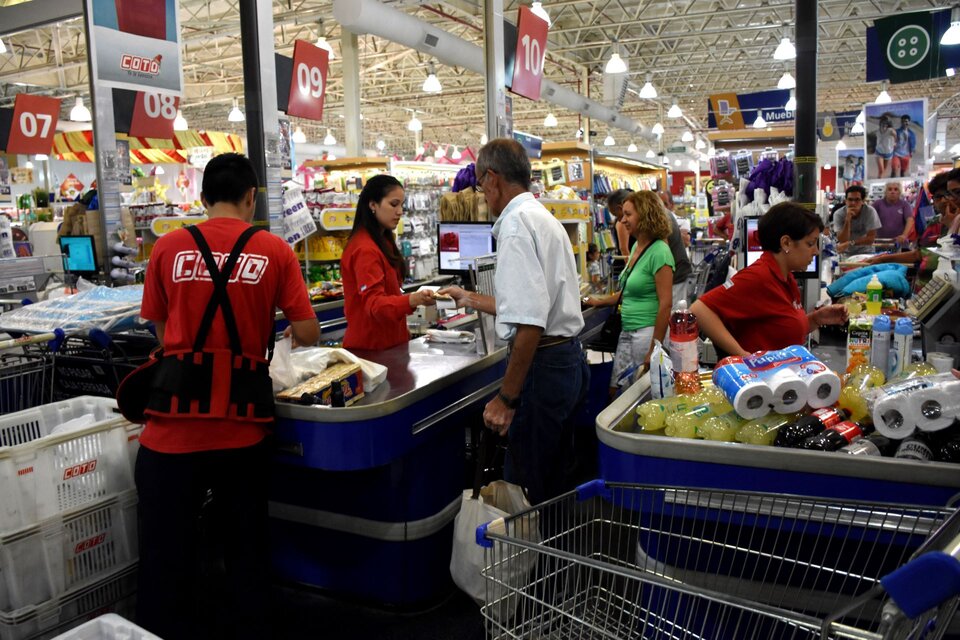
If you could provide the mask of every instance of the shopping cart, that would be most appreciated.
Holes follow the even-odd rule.
[[[948,509],[771,494],[594,482],[510,518],[495,521],[477,529],[477,543],[486,547],[486,603],[482,609],[488,638],[558,639],[562,638],[708,640],[839,638],[940,638],[960,632],[956,614],[960,584],[960,515]],[[928,549],[945,549],[954,555],[925,553]]]
[[[24,351],[32,346],[49,342],[57,337],[53,332],[20,338],[0,340],[0,415],[32,408],[52,401],[53,375],[52,360],[41,354]]]

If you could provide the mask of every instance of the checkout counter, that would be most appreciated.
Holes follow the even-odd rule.
[[[431,344],[418,337],[405,345],[378,352],[354,352],[361,357],[388,367],[387,381],[350,407],[334,408],[278,403],[275,430],[278,452],[274,464],[270,503],[272,562],[275,571],[282,579],[374,601],[404,606],[434,600],[452,589],[449,568],[454,522],[466,484],[466,450],[472,424],[482,426],[483,406],[498,389],[506,369],[507,349],[501,345],[485,355],[478,354],[476,344]],[[584,310],[585,327],[580,339],[587,340],[600,330],[609,309]]]

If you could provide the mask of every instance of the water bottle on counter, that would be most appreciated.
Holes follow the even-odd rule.
[[[899,318],[896,322],[894,330],[893,343],[893,348],[891,351],[891,359],[890,368],[891,376],[895,376],[901,373],[906,365],[910,365],[913,342],[913,324],[911,318]]]
[[[698,371],[699,363],[698,345],[699,329],[696,316],[687,309],[687,304],[685,300],[680,300],[671,316],[669,326],[671,357],[674,372],[675,390],[676,394],[691,394],[701,390]]]
[[[885,376],[889,375],[889,370],[890,352],[893,327],[889,317],[884,315],[879,315],[874,318],[872,332],[870,360],[870,364],[880,370]]]

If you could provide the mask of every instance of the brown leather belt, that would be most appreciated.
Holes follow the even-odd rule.
[[[575,339],[575,337],[553,336],[542,335],[539,340],[537,348],[540,349],[547,348],[569,343]]]

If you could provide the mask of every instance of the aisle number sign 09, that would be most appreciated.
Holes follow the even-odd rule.
[[[15,103],[12,124],[6,146],[7,154],[49,154],[52,148],[61,106],[61,99],[23,94],[18,94],[15,99]]]
[[[299,40],[295,42],[293,61],[293,67],[288,104],[288,115],[295,116],[318,121],[322,120],[326,83],[329,61],[329,56],[328,52],[306,41]]]
[[[539,100],[540,96],[543,68],[546,52],[548,25],[543,19],[536,15],[526,5],[519,8],[518,35],[511,91],[533,100]]]
[[[144,137],[164,139],[174,139],[174,130],[173,126],[179,104],[179,98],[170,95],[153,92],[142,92],[137,92],[129,133],[133,137]]]

